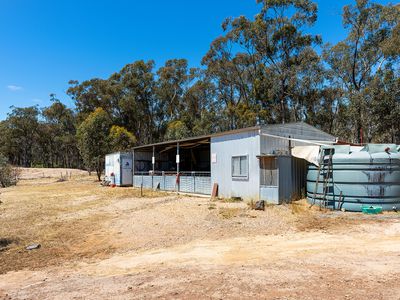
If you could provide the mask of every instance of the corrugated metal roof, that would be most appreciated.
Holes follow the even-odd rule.
[[[249,131],[258,130],[262,127],[258,126],[254,126],[256,127],[251,127],[233,130],[216,133],[212,134],[199,136],[176,140],[173,140],[161,142],[150,144],[138,146],[133,148],[134,150],[139,149],[141,149],[156,146],[160,146],[180,143],[180,144],[188,142],[194,142],[198,141],[199,142],[203,140],[209,139],[212,137],[220,136],[224,135],[233,134],[241,132],[245,132]]]
[[[138,146],[133,148],[133,150],[149,148],[149,147],[171,145],[179,143],[182,144],[189,142],[200,142],[204,140],[208,140],[214,137],[222,136],[227,135],[234,134],[262,129],[262,131],[273,133],[277,135],[286,136],[290,135],[290,130],[303,130],[305,134],[304,136],[312,140],[320,140],[335,141],[335,137],[315,127],[303,122],[293,122],[295,123],[275,124],[271,124],[260,126],[256,126],[233,130],[216,133],[212,134],[199,136],[176,140],[167,141],[144,145]]]
[[[332,141],[336,141],[335,137],[315,127],[304,122],[294,122],[296,123],[277,124],[273,124],[261,127],[263,132],[273,134],[278,136],[289,137],[289,136],[294,137],[300,138],[306,140]]]

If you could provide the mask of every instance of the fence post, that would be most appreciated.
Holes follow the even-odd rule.
[[[180,146],[178,141],[177,143],[176,160],[177,167],[177,171],[176,186],[177,192],[179,192],[180,188],[180,180],[179,176],[180,168],[180,152],[179,154]]]
[[[196,172],[192,171],[193,183],[193,193],[196,193],[196,184],[195,181],[196,183],[196,178],[195,173]]]
[[[152,151],[152,189],[154,189],[154,181],[155,165],[155,147],[153,144]]]

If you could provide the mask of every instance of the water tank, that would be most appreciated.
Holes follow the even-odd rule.
[[[383,210],[387,210],[400,209],[400,159],[399,146],[392,144],[368,144],[360,149],[347,145],[343,145],[330,147],[321,147],[320,155],[324,155],[324,166],[320,168],[317,166],[310,164],[307,171],[307,197],[309,202],[316,205],[325,206],[332,209],[344,209],[350,211],[361,211],[363,206],[381,206]],[[329,168],[329,151],[333,152],[331,163]]]

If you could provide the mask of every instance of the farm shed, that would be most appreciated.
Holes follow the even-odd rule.
[[[135,187],[158,188],[166,190],[210,195],[213,184],[218,184],[218,196],[223,198],[238,197],[248,200],[264,200],[268,202],[277,204],[301,197],[305,195],[307,161],[291,156],[291,150],[294,146],[309,145],[299,139],[330,144],[336,142],[334,137],[318,129],[303,122],[274,125],[258,126],[202,136],[135,147],[133,153],[134,168],[133,183]]]

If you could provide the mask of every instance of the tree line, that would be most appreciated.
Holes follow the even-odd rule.
[[[227,19],[222,23],[223,34],[212,42],[199,67],[190,68],[186,59],[171,59],[156,70],[155,61],[134,61],[106,79],[95,78],[79,82],[71,79],[67,93],[75,103],[73,109],[66,107],[55,95],[51,95],[52,104],[45,108],[31,107],[21,108],[13,107],[6,120],[0,123],[0,151],[12,164],[30,166],[89,168],[101,172],[105,152],[129,149],[135,145],[199,135],[256,125],[302,121],[306,122],[347,141],[356,143],[379,142],[400,143],[400,125],[398,121],[400,114],[400,6],[383,5],[366,0],[359,0],[343,8],[342,22],[347,35],[345,39],[335,44],[324,43],[321,36],[310,33],[317,20],[317,4],[309,0],[257,0],[260,10],[254,18],[240,17]]]

